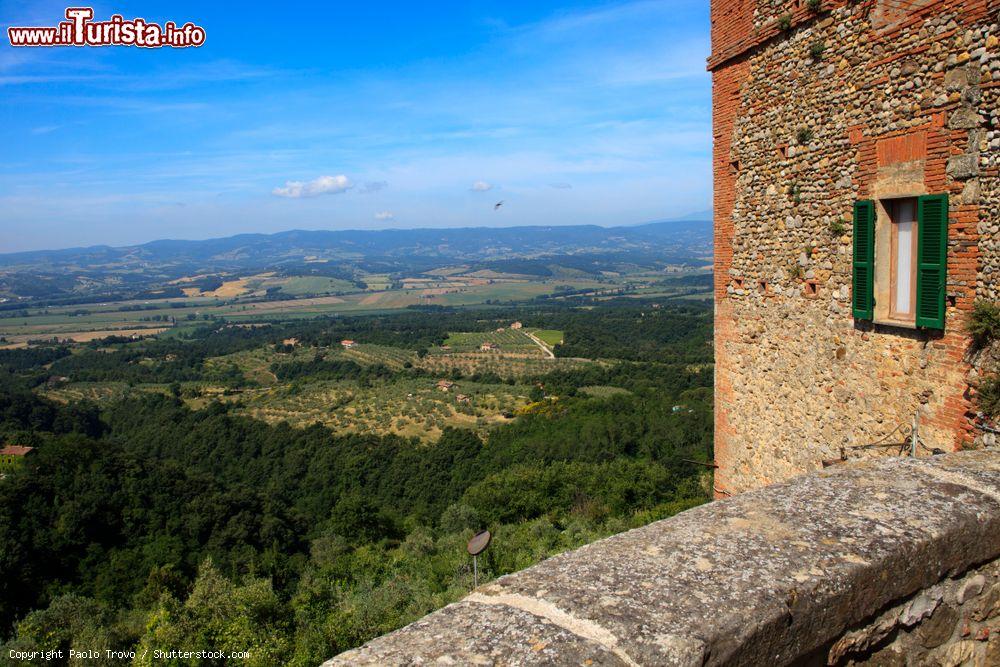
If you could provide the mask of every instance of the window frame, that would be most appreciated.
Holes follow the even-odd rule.
[[[851,311],[855,321],[918,330],[944,331],[947,327],[948,311],[954,304],[947,292],[948,284],[950,199],[948,194],[903,194],[856,200],[854,204]],[[914,290],[911,280],[913,318],[897,311],[895,305],[897,293],[894,286],[898,277],[898,235],[896,203],[907,199],[916,199],[914,243],[916,247],[915,265],[916,285]]]

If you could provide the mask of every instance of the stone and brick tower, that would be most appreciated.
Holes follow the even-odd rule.
[[[712,0],[712,71],[714,91],[716,427],[717,493],[726,496],[822,467],[824,461],[897,453],[889,448],[861,446],[902,441],[914,422],[922,443],[916,454],[959,449],[975,442],[974,367],[964,323],[977,299],[1000,301],[1000,0]]]

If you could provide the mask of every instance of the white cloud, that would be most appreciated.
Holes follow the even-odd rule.
[[[273,188],[272,194],[282,197],[295,198],[314,197],[329,194],[340,194],[354,187],[345,175],[321,176],[309,182],[293,181],[287,181],[284,187]]]
[[[550,184],[550,187],[556,189],[572,189],[572,184],[565,182],[555,182]]]
[[[475,182],[474,182],[471,188],[473,191],[480,192],[485,192],[490,190],[493,188],[492,184],[480,180]]]
[[[393,220],[395,217],[393,213],[388,211],[377,212],[374,216],[376,220],[382,221],[386,221]]]

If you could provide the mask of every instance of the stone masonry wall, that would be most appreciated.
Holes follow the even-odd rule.
[[[353,665],[634,665],[695,667],[703,665],[934,665],[986,667],[1000,662],[1000,452],[972,451],[922,458],[886,459],[846,464],[716,502],[558,556],[480,587],[466,598],[400,630],[333,659],[326,666]]]
[[[995,302],[1000,302],[1000,58],[993,58],[988,63],[989,73],[988,77],[985,64],[981,69],[982,108],[989,111],[987,129],[981,144],[982,155],[981,159],[980,196],[982,207],[979,225],[981,262],[977,283],[979,297]],[[995,30],[992,35],[1000,37]]]
[[[902,3],[871,0],[849,3],[825,0],[815,12],[806,3],[771,0],[716,0],[713,4],[713,69],[715,138],[716,300],[716,487],[719,496],[740,492],[821,467],[824,461],[898,453],[883,449],[851,449],[880,441],[901,442],[916,416],[925,456],[933,449],[951,451],[975,444],[976,436],[965,319],[977,298],[998,299],[1000,263],[1000,128],[997,107],[1000,88],[1000,4],[991,0],[934,0]],[[854,322],[851,309],[853,203],[859,199],[946,193],[950,196],[946,329],[944,333]],[[777,24],[783,15],[792,21],[787,31]]]
[[[828,664],[897,666],[902,667],[909,664],[930,665],[1000,665],[1000,559],[968,571],[962,576],[946,580],[921,592],[881,614],[863,627],[847,632],[832,645],[827,654]]]

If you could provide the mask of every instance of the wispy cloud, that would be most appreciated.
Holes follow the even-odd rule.
[[[101,95],[99,96],[65,96],[61,99],[66,103],[94,109],[105,109],[113,113],[158,114],[179,114],[203,112],[212,106],[202,101],[174,101],[169,98],[149,97],[130,97],[111,95]]]
[[[493,185],[487,182],[480,180],[473,182],[470,190],[477,192],[486,192],[492,189]]]
[[[363,194],[369,194],[376,193],[388,188],[389,184],[387,181],[382,180],[380,181],[369,181],[363,184],[359,192]]]
[[[549,184],[552,189],[572,189],[572,184],[565,182],[557,182]]]
[[[136,91],[148,91],[174,89],[188,89],[204,86],[213,86],[222,83],[244,83],[250,81],[281,77],[286,82],[293,72],[282,71],[275,68],[251,65],[234,60],[223,59],[194,64],[187,63],[182,66],[165,67],[144,76],[129,75],[116,77],[114,82],[117,90],[124,88]]]
[[[59,49],[33,49],[27,50],[1,49],[0,54],[0,86],[59,83],[80,83],[116,93],[203,89],[221,84],[240,83],[280,78],[286,84],[299,75],[314,73],[308,69],[279,69],[274,67],[247,63],[227,58],[178,62],[173,60],[156,61],[138,71],[123,67],[117,59],[103,57],[99,50]],[[61,11],[55,13],[56,19],[42,22],[41,25],[53,25],[62,15]],[[0,19],[0,24],[9,25]]]
[[[307,182],[295,181],[287,181],[284,187],[277,187],[272,190],[272,194],[280,197],[291,198],[308,198],[331,194],[340,194],[350,189],[352,185],[348,178],[344,175],[322,176]]]
[[[19,75],[0,76],[0,85],[4,86],[24,84],[34,84],[75,83],[94,82],[107,77],[87,75],[44,74],[38,75],[25,74]]]
[[[392,212],[388,211],[382,211],[375,213],[374,218],[380,221],[388,221],[392,220],[396,217]]]

